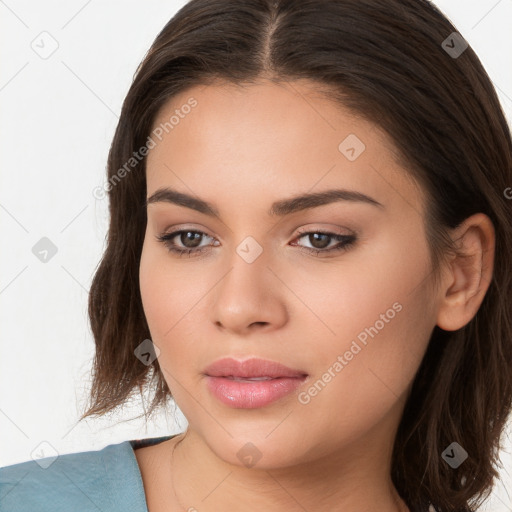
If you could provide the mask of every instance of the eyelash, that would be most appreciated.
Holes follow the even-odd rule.
[[[303,230],[298,233],[297,240],[305,236],[305,235],[318,234],[324,235],[338,240],[339,244],[328,249],[314,249],[307,247],[300,246],[303,251],[317,255],[320,253],[328,253],[346,251],[356,242],[356,235],[340,235],[330,232],[318,230],[310,231]],[[211,245],[200,248],[186,249],[177,248],[172,239],[183,233],[194,233],[207,236],[210,236],[203,232],[188,229],[176,231],[166,234],[156,236],[157,240],[163,243],[169,251],[178,255],[178,257],[182,257],[186,255],[196,255],[210,249]]]

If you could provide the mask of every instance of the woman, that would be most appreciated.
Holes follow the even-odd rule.
[[[134,390],[150,386],[156,391],[148,415],[172,397],[189,422],[183,434],[111,445],[100,451],[63,455],[55,461],[27,462],[2,469],[0,476],[5,491],[0,510],[122,510],[144,511],[290,510],[475,511],[492,487],[500,441],[512,403],[512,336],[508,298],[512,291],[510,202],[507,193],[512,182],[512,143],[509,129],[490,81],[475,53],[434,5],[422,0],[347,0],[275,1],[191,0],[163,28],[141,64],[125,100],[107,164],[111,220],[108,245],[91,287],[89,312],[96,345],[95,378],[86,417],[104,414],[123,404]]]

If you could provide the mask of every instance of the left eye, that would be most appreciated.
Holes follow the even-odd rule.
[[[157,236],[156,239],[164,244],[170,252],[177,254],[178,256],[198,254],[210,249],[212,245],[200,246],[201,237],[214,238],[201,231],[185,230],[180,230],[174,232]],[[299,245],[303,250],[315,254],[346,250],[356,242],[356,236],[352,234],[348,235],[343,235],[329,232],[315,231],[301,232],[296,240],[307,237],[312,244],[316,244],[316,246],[310,247]],[[326,248],[333,240],[338,242],[334,247]],[[179,242],[185,247],[181,247],[173,241],[178,237]]]
[[[334,251],[339,251],[346,250],[353,245],[356,240],[356,236],[352,234],[348,235],[345,235],[328,232],[318,231],[310,231],[308,232],[302,232],[297,239],[300,239],[306,237],[313,245],[313,247],[302,247],[305,249],[316,254],[323,253],[328,253]],[[337,244],[329,248],[325,249],[332,241],[337,241]]]

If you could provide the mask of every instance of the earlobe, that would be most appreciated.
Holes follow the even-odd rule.
[[[477,213],[467,219],[459,226],[453,230],[452,237],[456,242],[459,254],[453,257],[448,264],[446,275],[439,290],[439,305],[437,321],[437,325],[441,328],[448,331],[458,330],[470,322],[477,312],[489,287],[492,277],[494,261],[495,239],[495,232],[494,227],[489,217],[482,213]]]

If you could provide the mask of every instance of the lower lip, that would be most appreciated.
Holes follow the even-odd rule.
[[[288,378],[284,377],[262,381],[239,381],[222,377],[217,377],[207,376],[207,384],[210,391],[223,403],[234,408],[239,408],[250,409],[263,407],[293,392],[305,381],[306,377],[298,378]]]

